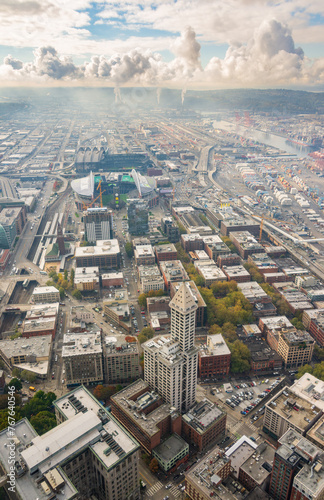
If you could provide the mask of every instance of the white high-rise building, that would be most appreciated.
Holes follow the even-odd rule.
[[[143,345],[144,353],[144,378],[151,388],[159,393],[165,401],[182,412],[188,411],[195,403],[196,394],[198,351],[194,346],[195,322],[197,306],[195,298],[186,283],[182,284],[170,303],[171,315],[171,337],[162,336],[149,340]]]

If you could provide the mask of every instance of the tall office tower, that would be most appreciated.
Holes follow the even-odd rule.
[[[186,283],[182,283],[169,305],[171,310],[171,338],[162,336],[157,339],[151,339],[143,345],[144,353],[144,378],[151,388],[160,393],[165,402],[169,403],[180,411],[186,412],[194,405],[196,396],[198,351],[194,345],[195,324],[197,305],[191,292]]]
[[[112,221],[112,212],[105,207],[101,208],[88,208],[83,214],[83,219],[85,227],[85,234],[86,240],[90,243],[96,243],[97,240],[107,240],[113,238]]]
[[[129,233],[133,235],[137,235],[140,236],[145,234],[149,232],[148,217],[149,210],[147,204],[144,200],[140,199],[130,199],[127,210],[128,221]]]

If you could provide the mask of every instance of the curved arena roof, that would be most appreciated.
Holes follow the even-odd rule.
[[[135,184],[140,194],[140,195],[144,196],[154,190],[155,181],[152,179],[146,177],[141,174],[134,169],[131,172],[131,176],[133,177]]]
[[[75,179],[71,182],[71,186],[74,192],[78,194],[79,196],[84,197],[92,197],[94,192],[94,176],[92,172],[90,172],[89,176],[77,179]]]

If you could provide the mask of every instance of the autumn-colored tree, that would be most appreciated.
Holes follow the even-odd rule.
[[[157,459],[155,458],[153,458],[150,463],[149,466],[150,471],[154,474],[157,473],[158,469],[159,469],[159,465]]]

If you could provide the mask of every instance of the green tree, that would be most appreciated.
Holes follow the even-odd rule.
[[[82,294],[80,290],[77,289],[72,292],[72,296],[78,300],[81,300],[82,298]]]
[[[158,469],[159,469],[159,465],[157,459],[155,458],[153,458],[150,463],[149,466],[150,471],[154,474],[157,473]]]
[[[15,367],[15,368],[12,369],[12,376],[16,378],[20,378],[21,370],[19,370],[19,369]]]
[[[295,376],[296,379],[298,379],[302,377],[305,373],[313,374],[313,367],[311,365],[307,364],[303,365],[304,366],[299,367],[297,374]]]
[[[53,402],[57,399],[55,393],[51,392],[46,393],[42,390],[38,390],[35,394],[31,400],[24,406],[23,411],[23,415],[29,419],[34,415],[36,415],[42,411],[49,411],[52,407]]]
[[[70,274],[70,279],[71,287],[74,287],[74,284],[75,272],[74,268],[72,268]]]
[[[182,247],[180,242],[177,242],[175,245],[177,252],[177,258],[183,263],[190,263],[190,258],[186,251]]]
[[[40,412],[35,415],[36,416],[31,416],[30,421],[33,426],[38,434],[41,435],[47,432],[53,428],[56,427],[57,423],[56,418],[54,414],[48,411],[40,411]]]
[[[66,268],[64,271],[64,280],[66,280],[67,282],[68,278],[68,271]]]
[[[59,287],[60,299],[64,299],[65,295],[65,291],[63,287],[61,287],[63,286]]]
[[[320,360],[324,360],[324,349],[319,347],[316,343],[314,346],[314,353],[315,357],[319,359]]]
[[[150,327],[144,327],[140,333],[143,335],[144,335],[149,339],[153,337],[155,333],[154,329]]]
[[[244,343],[237,339],[234,343],[228,343],[228,346],[231,352],[231,373],[242,373],[250,371],[250,360],[251,356],[250,352],[248,348]]]
[[[178,221],[177,225],[178,224],[180,235],[188,233],[187,232],[187,231],[185,227],[180,223]]]
[[[125,247],[125,251],[128,257],[131,258],[133,257],[134,253],[133,247],[132,243],[128,241],[127,243],[126,241]]]
[[[244,265],[245,269],[249,272],[251,276],[253,281],[255,281],[259,283],[262,283],[264,280],[263,276],[259,271],[257,267],[252,263],[248,262],[247,261]]]
[[[221,236],[221,238],[226,245],[228,246],[229,250],[233,253],[238,253],[238,251],[235,246],[234,244],[228,236]]]
[[[290,320],[293,325],[299,330],[305,330],[305,328],[303,324],[299,319],[295,317],[296,318],[294,318]]]
[[[19,391],[22,389],[22,384],[20,379],[16,378],[12,378],[9,383],[8,386],[14,386],[16,391],[18,392]]]
[[[143,294],[140,294],[138,298],[138,302],[141,307],[145,307],[146,309],[147,305],[147,300],[146,302],[147,297],[145,293],[141,293]]]

